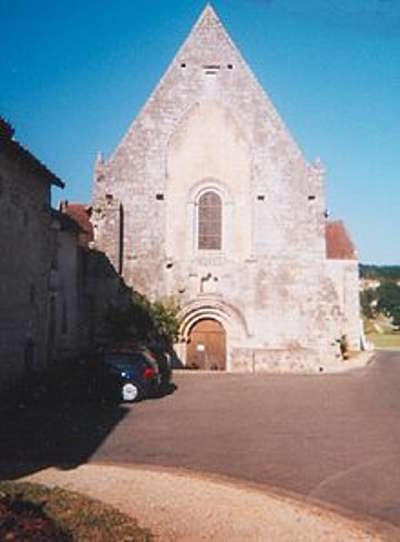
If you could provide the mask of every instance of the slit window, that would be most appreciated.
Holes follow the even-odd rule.
[[[208,65],[203,65],[203,69],[205,74],[208,75],[216,75],[220,69],[220,65],[212,64],[206,64]]]

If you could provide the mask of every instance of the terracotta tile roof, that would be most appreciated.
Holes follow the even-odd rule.
[[[78,235],[81,231],[79,224],[68,215],[58,210],[51,208],[50,210],[52,217],[58,221],[60,225],[62,230],[67,230],[72,231]]]
[[[78,242],[80,246],[87,247],[90,242],[94,240],[93,231],[93,227],[90,221],[91,211],[91,207],[85,204],[75,203],[69,203],[68,201],[64,201],[60,203],[60,211],[68,216],[72,219],[78,224],[80,228],[80,232],[78,236]]]
[[[326,229],[326,243],[327,257],[328,259],[349,260],[358,260],[356,249],[344,224],[341,220],[327,222]]]
[[[34,171],[39,173],[42,178],[50,184],[52,184],[64,188],[65,184],[29,151],[22,146],[19,142],[14,139],[14,130],[11,125],[4,118],[0,116],[0,145],[5,148],[10,152],[18,159],[24,160],[27,165]]]

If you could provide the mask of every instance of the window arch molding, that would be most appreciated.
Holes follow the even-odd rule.
[[[231,252],[232,242],[232,216],[233,202],[231,193],[227,186],[219,180],[212,178],[206,178],[193,185],[188,198],[188,231],[192,231],[189,237],[190,245],[189,250],[192,255],[198,256],[206,254],[223,255]],[[221,223],[220,231],[221,239],[220,247],[216,249],[201,248],[199,245],[199,222],[200,218],[199,214],[200,204],[200,200],[208,193],[218,196],[221,207],[220,211]]]
[[[213,191],[217,193],[221,198],[225,204],[232,204],[233,202],[231,193],[229,189],[226,184],[216,179],[212,178],[205,178],[193,185],[190,191],[189,198],[189,203],[195,204],[201,196],[203,194],[208,191]]]

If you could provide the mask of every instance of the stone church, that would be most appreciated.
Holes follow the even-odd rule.
[[[268,97],[229,36],[212,7],[208,5],[145,105],[110,158],[97,160],[94,177],[92,218],[96,248],[105,252],[126,283],[153,299],[173,297],[180,305],[181,338],[175,349],[183,363],[191,367],[232,371],[316,371],[331,363],[337,355],[339,338],[346,335],[350,349],[359,350],[360,334],[357,256],[342,222],[328,223],[324,190],[324,172],[320,162],[308,163]]]

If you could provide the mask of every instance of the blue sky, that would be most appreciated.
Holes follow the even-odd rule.
[[[358,247],[361,262],[400,264],[399,220],[400,202],[400,0],[215,0],[213,4],[226,27],[310,161],[320,156],[327,170],[327,198],[331,218],[344,218]],[[13,123],[18,139],[68,183],[64,191],[54,190],[53,200],[90,201],[93,164],[97,151],[111,153],[166,68],[205,5],[201,0],[92,0],[88,1],[0,0],[1,55],[0,60],[0,113]]]

